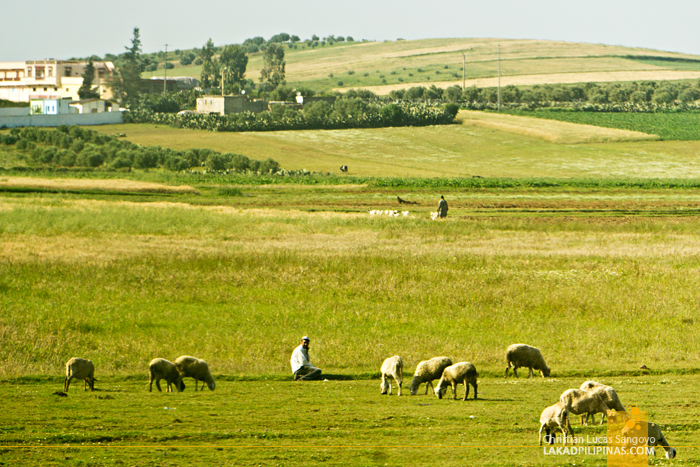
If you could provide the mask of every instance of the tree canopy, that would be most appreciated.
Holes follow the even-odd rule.
[[[286,63],[284,59],[284,49],[281,44],[273,43],[268,46],[263,55],[263,66],[260,79],[262,83],[267,83],[273,88],[285,83],[285,67]]]

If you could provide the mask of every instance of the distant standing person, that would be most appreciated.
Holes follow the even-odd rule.
[[[437,210],[438,214],[438,217],[443,218],[447,216],[448,207],[447,203],[444,198],[444,196],[441,196],[440,199]]]
[[[310,340],[308,336],[303,336],[301,342],[301,343],[293,352],[291,359],[291,366],[294,377],[294,381],[301,380],[317,380],[321,379],[321,370],[310,363],[308,351]]]

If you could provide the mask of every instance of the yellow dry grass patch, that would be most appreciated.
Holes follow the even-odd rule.
[[[400,238],[388,238],[378,231],[358,230],[332,234],[296,232],[271,237],[239,238],[222,238],[218,236],[181,236],[115,235],[107,237],[89,238],[66,235],[48,237],[44,236],[4,235],[0,254],[0,261],[17,263],[40,262],[57,262],[67,264],[107,264],[116,261],[152,257],[186,258],[237,253],[268,254],[283,252],[323,258],[330,257],[345,257],[349,259],[358,255],[369,255],[381,257],[420,256],[478,256],[482,257],[509,256],[617,258],[651,258],[692,257],[700,255],[700,245],[694,235],[669,235],[662,238],[655,234],[637,233],[573,232],[528,232],[490,231],[486,236],[465,236],[449,244],[449,253],[439,237],[427,239],[416,235],[404,235]],[[261,217],[279,217],[276,213],[259,211],[244,213]],[[307,213],[312,216],[325,214]]]
[[[694,71],[653,70],[649,71],[619,71],[584,73],[559,73],[515,76],[502,76],[500,80],[501,86],[514,85],[518,86],[552,84],[568,84],[592,82],[620,82],[649,80],[654,81],[693,79],[700,78],[700,72]],[[419,83],[407,83],[379,86],[369,86],[359,88],[369,90],[379,95],[386,95],[395,90],[404,90],[416,86],[435,86],[442,89],[456,85],[462,86],[462,80],[457,78],[450,81],[430,81]],[[491,78],[471,79],[465,81],[465,87],[498,87],[498,77]],[[347,91],[343,88],[336,88],[335,91]]]
[[[591,125],[579,124],[534,118],[492,113],[461,110],[456,118],[466,125],[484,127],[506,132],[541,138],[555,143],[578,144],[587,143],[658,140],[659,136],[632,131],[599,127]]]
[[[2,177],[0,180],[0,187],[24,188],[58,190],[91,190],[141,192],[191,194],[196,194],[197,190],[190,186],[171,186],[157,183],[133,181],[129,180],[117,179],[102,180],[96,179],[49,179],[25,177]]]

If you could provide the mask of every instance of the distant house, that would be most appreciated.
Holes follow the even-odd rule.
[[[84,114],[89,113],[97,113],[117,111],[119,110],[118,104],[106,100],[94,98],[70,102],[70,107],[74,109],[76,113]]]
[[[84,61],[48,59],[44,60],[32,60],[13,62],[0,62],[0,99],[18,102],[28,102],[34,99],[66,99],[75,100],[79,99],[78,91],[83,82],[82,75],[88,63]],[[95,69],[93,84],[102,97],[111,99],[111,91],[107,84],[107,80],[113,75],[115,68],[112,62],[106,61],[97,61],[92,63]]]
[[[76,113],[76,111],[71,108],[69,101],[60,99],[32,99],[30,102],[30,115],[58,115],[63,114]]]
[[[250,100],[244,96],[215,96],[209,95],[197,99],[197,103],[196,112],[202,114],[213,114],[226,115],[235,113],[246,112],[258,113],[268,109],[266,100]]]
[[[198,87],[199,83],[197,79],[192,77],[176,76],[176,77],[167,77],[167,91],[176,91],[194,89]],[[161,77],[154,77],[142,80],[145,92],[157,94],[163,92],[165,85],[165,80]]]

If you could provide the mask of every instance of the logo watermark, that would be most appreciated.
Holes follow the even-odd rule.
[[[572,456],[607,456],[607,467],[632,467],[648,465],[648,456],[654,453],[653,447],[656,443],[656,439],[650,439],[648,435],[648,421],[647,412],[643,412],[639,408],[635,407],[628,412],[607,411],[607,436],[574,436],[569,423],[570,413],[567,417],[566,424],[572,436],[556,436],[552,433],[545,437],[544,441],[550,444],[543,448],[544,455]]]

